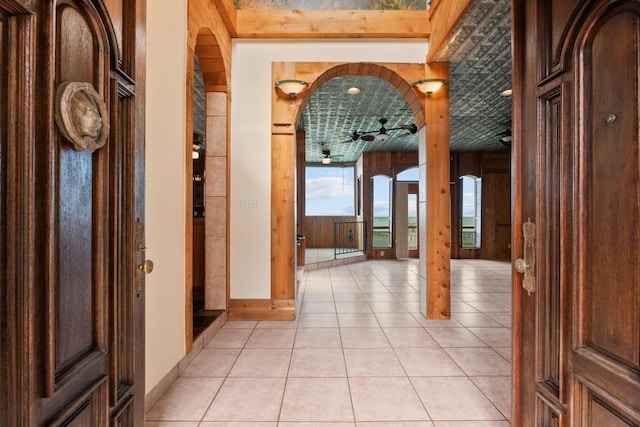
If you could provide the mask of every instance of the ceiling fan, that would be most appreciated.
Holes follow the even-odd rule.
[[[499,142],[506,147],[510,147],[511,146],[512,138],[512,132],[510,127],[504,131],[495,135],[500,137]]]
[[[339,159],[343,157],[343,155],[332,155],[330,150],[328,149],[323,149],[322,152],[323,157],[322,160],[322,164],[329,164],[331,163],[331,159]]]
[[[409,132],[405,135],[414,134],[418,131],[416,124],[402,125],[398,127],[392,128],[385,128],[385,124],[387,123],[387,118],[381,118],[377,121],[379,121],[381,125],[380,129],[359,132],[355,130],[351,135],[351,140],[354,141],[361,139],[364,141],[370,142],[376,139],[383,141],[387,140],[390,136],[388,132],[392,131],[401,130],[405,130]]]

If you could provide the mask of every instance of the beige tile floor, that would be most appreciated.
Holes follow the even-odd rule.
[[[447,321],[426,320],[418,312],[418,260],[373,261],[307,272],[300,288],[302,303],[297,320],[289,322],[227,322],[147,414],[146,427],[324,427],[508,427],[510,415],[511,301],[510,267],[508,263],[477,260],[452,260],[452,319]]]

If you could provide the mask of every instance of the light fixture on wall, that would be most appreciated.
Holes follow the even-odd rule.
[[[200,155],[199,149],[200,151],[200,145],[196,144],[193,144],[192,147],[192,159],[199,159]]]
[[[302,80],[287,79],[285,80],[280,80],[275,82],[276,91],[280,93],[289,98],[294,98],[301,93],[308,87],[308,83]]]
[[[411,85],[416,88],[421,92],[428,96],[432,94],[437,92],[444,84],[448,84],[448,80],[439,78],[429,78],[427,79],[423,79],[415,82]]]

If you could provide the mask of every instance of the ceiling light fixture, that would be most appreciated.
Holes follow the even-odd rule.
[[[302,92],[308,87],[308,83],[302,80],[289,79],[285,80],[280,80],[275,82],[275,88],[280,90],[280,92],[290,98],[294,98]]]
[[[500,93],[501,96],[506,97],[511,96],[512,94],[512,89],[506,89]]]
[[[324,157],[322,160],[322,164],[327,165],[331,163],[331,161],[330,157]]]
[[[382,132],[375,138],[378,139],[380,141],[385,141],[389,139],[389,134],[385,133],[387,132],[382,133]]]
[[[362,91],[359,88],[354,86],[355,87],[349,87],[351,88],[347,89],[347,93],[351,95],[355,95],[360,93]]]
[[[412,86],[416,88],[421,92],[428,96],[432,94],[437,92],[444,84],[448,84],[448,80],[444,79],[436,78],[428,78],[430,79],[425,79],[414,82]]]

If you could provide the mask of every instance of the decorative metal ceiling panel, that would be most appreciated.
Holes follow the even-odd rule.
[[[436,60],[450,61],[450,143],[452,152],[485,151],[503,151],[507,149],[499,140],[511,128],[511,98],[499,95],[502,91],[511,87],[510,0],[476,0],[453,32],[448,42]],[[323,143],[328,143],[332,155],[337,154],[333,161],[347,162],[356,160],[361,151],[417,151],[417,135],[389,139],[384,142],[351,141],[349,136],[352,132],[379,128],[378,119],[382,117],[389,119],[388,128],[413,122],[414,118],[406,102],[400,93],[386,81],[372,77],[358,77],[350,76],[333,79],[327,82],[313,95],[303,114],[303,119],[299,128],[306,131],[306,158],[308,162],[317,162],[322,160]],[[347,95],[346,90],[352,86],[361,87],[360,95]]]
[[[500,92],[511,87],[510,0],[476,0],[465,14],[436,60],[450,62],[450,142],[452,151],[503,151],[507,149],[500,141],[500,136],[511,129],[511,97],[500,97]],[[328,81],[314,93],[303,113],[297,128],[306,132],[306,162],[318,162],[322,161],[324,148],[330,150],[333,162],[354,162],[365,151],[417,151],[417,135],[408,135],[404,132],[391,132],[388,141],[351,140],[352,133],[380,129],[379,118],[388,118],[386,129],[414,123],[414,118],[406,100],[390,83],[374,77],[356,76],[343,76]],[[204,84],[196,71],[194,102],[196,113],[194,131],[204,133]],[[347,89],[353,86],[360,88],[360,93],[356,95],[347,95]],[[265,1],[265,6],[276,8],[276,3]],[[283,7],[291,8],[291,3],[281,2]]]
[[[298,129],[306,132],[306,162],[320,162],[323,158],[323,150],[331,150],[332,161],[345,162],[355,162],[362,152],[377,151],[418,151],[417,135],[404,130],[388,131],[389,138],[383,141],[376,137],[372,142],[359,138],[354,141],[351,135],[355,132],[362,133],[373,130],[372,136],[376,136],[381,126],[379,119],[386,118],[385,129],[395,128],[415,123],[413,114],[406,100],[395,87],[388,82],[377,77],[365,76],[340,76],[327,81],[314,93],[305,108]],[[352,87],[357,87],[361,92],[351,95],[346,91]]]
[[[202,141],[205,141],[206,123],[206,110],[205,87],[202,73],[198,57],[194,55],[194,87],[193,100],[194,106],[193,129],[193,133],[202,136]]]
[[[500,141],[500,136],[511,129],[511,97],[500,96],[501,91],[511,88],[511,47],[510,43],[511,25],[510,13],[511,5],[510,0],[476,0],[455,29],[445,47],[436,59],[450,61],[450,135],[452,151],[502,151],[506,149]]]

